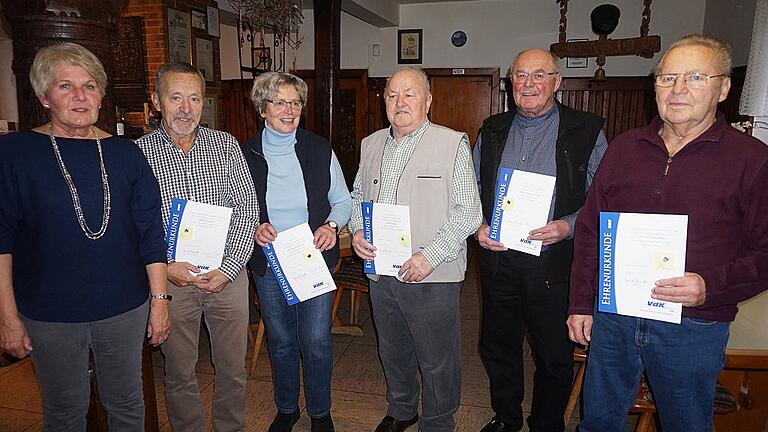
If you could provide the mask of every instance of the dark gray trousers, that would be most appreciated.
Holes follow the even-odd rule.
[[[139,432],[144,430],[144,404],[142,386],[142,350],[148,318],[149,301],[131,311],[98,321],[74,323],[41,322],[22,316],[34,349],[31,354],[41,392],[44,415],[44,432],[86,432],[86,417],[90,400],[90,387],[88,373],[89,350],[92,351],[100,400],[107,413],[109,430],[115,432]]]
[[[420,371],[423,387],[422,415],[419,422],[420,429],[425,432],[442,432],[453,431],[455,424],[453,415],[460,405],[461,367],[459,305],[460,283],[431,283],[409,284],[403,283],[392,277],[381,276],[378,282],[371,281],[370,290],[374,320],[378,335],[378,345],[387,383],[388,414],[399,420],[411,419],[418,411]]]

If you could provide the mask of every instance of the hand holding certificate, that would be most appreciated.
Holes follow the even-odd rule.
[[[656,300],[650,296],[657,280],[680,276],[685,274],[685,264],[688,215],[651,214],[600,212],[600,222],[599,287],[598,311],[640,317],[676,323],[681,321],[682,303]]]
[[[288,304],[293,305],[336,289],[336,286],[321,252],[313,245],[314,237],[307,223],[304,223],[278,233],[274,241],[266,246],[262,250]]]
[[[501,242],[507,248],[537,256],[541,253],[542,241],[528,239],[530,231],[546,225],[555,185],[555,177],[507,168],[500,168],[495,197],[495,205],[490,227],[490,239]]]
[[[376,255],[374,259],[364,259],[364,273],[392,276],[397,277],[402,266],[412,255],[410,223],[410,214],[408,206],[366,202],[362,202],[363,230],[366,241],[375,245],[376,249]]]
[[[232,214],[232,208],[216,206],[178,198],[173,198],[166,236],[167,246],[167,257],[170,262],[188,262],[194,265],[201,271],[206,272],[219,268],[223,260],[226,241]]]

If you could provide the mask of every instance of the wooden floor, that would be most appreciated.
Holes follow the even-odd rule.
[[[385,383],[376,348],[376,338],[370,315],[370,309],[365,295],[360,314],[364,335],[360,337],[334,335],[334,363],[332,387],[332,415],[338,432],[372,431],[386,412]],[[461,406],[455,416],[458,432],[477,432],[494,416],[490,406],[488,380],[477,351],[479,324],[479,286],[474,265],[470,265],[470,270],[462,291],[461,300],[463,377]],[[0,432],[42,431],[42,410],[33,367],[29,358],[9,366],[0,368]],[[263,346],[255,378],[248,380],[247,403],[247,431],[265,431],[275,414],[269,358]],[[203,333],[197,373],[204,405],[209,417],[213,392],[213,368],[205,334]],[[162,389],[163,359],[158,351],[154,357],[157,396],[159,408],[159,420],[162,431],[170,431]],[[531,382],[534,368],[530,353],[526,353],[526,396],[523,407],[526,413],[530,410]],[[309,431],[309,420],[305,411],[293,431],[299,432]],[[576,422],[573,418],[568,427],[568,431],[574,431]],[[346,305],[342,302],[341,316],[346,317]],[[409,431],[417,432],[414,425]],[[303,411],[304,401],[299,403]]]

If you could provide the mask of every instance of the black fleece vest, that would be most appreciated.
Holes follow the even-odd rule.
[[[582,206],[586,197],[585,184],[589,159],[604,122],[601,118],[593,114],[574,110],[557,102],[560,117],[556,149],[556,164],[557,168],[555,189],[556,195],[554,220],[573,213]],[[482,143],[480,163],[481,201],[485,220],[490,221],[492,217],[498,170],[509,132],[517,111],[516,108],[508,112],[497,114],[486,119],[480,131]],[[568,281],[573,253],[573,240],[566,239],[550,246],[547,254],[541,254],[547,258],[547,279],[551,282]],[[480,262],[486,269],[495,272],[498,260],[498,254],[481,248]]]
[[[332,208],[327,197],[330,186],[330,168],[332,149],[330,144],[326,139],[300,128],[297,128],[295,149],[302,172],[307,196],[308,216],[308,223],[313,233],[320,226],[324,224]],[[258,132],[256,136],[247,142],[243,149],[244,155],[254,182],[259,206],[259,223],[270,222],[266,200],[268,168],[267,162],[263,155],[262,142],[262,131]],[[252,271],[259,275],[264,275],[267,267],[265,256],[257,244],[249,262]],[[338,237],[336,244],[331,250],[323,252],[323,256],[329,268],[333,268],[339,257]]]

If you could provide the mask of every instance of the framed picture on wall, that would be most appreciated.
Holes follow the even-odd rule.
[[[216,37],[220,37],[220,28],[219,13],[219,9],[215,7],[207,6],[207,21],[208,35]]]
[[[201,10],[191,9],[191,24],[193,29],[205,31],[207,30],[207,14]]]
[[[173,8],[168,8],[167,12],[168,22],[169,54],[170,61],[179,61],[191,63],[191,33],[190,14]]]
[[[217,112],[216,101],[213,97],[205,97],[203,103],[203,108],[201,116],[200,124],[205,127],[215,129],[216,127]]]
[[[214,73],[213,50],[213,41],[197,37],[199,38],[195,38],[195,54],[196,66],[204,77],[206,81],[214,81],[215,79]]]
[[[398,64],[422,64],[423,29],[409,29],[407,30],[398,30]]]
[[[566,61],[566,68],[588,68],[588,58],[584,57],[568,57]],[[568,39],[567,42],[575,42],[586,41],[589,39]]]

